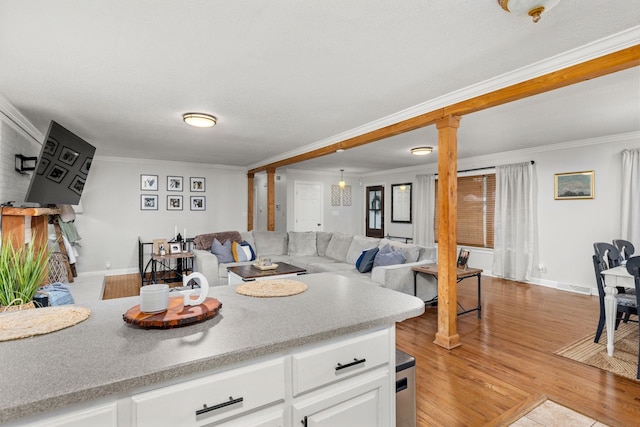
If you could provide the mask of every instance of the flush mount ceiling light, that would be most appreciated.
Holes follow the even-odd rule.
[[[540,20],[542,13],[551,9],[557,5],[560,0],[497,0],[500,6],[506,11],[518,16],[530,16],[535,24]]]
[[[411,149],[412,154],[417,156],[421,156],[430,154],[433,150],[433,148],[431,147],[416,147]]]
[[[215,125],[217,121],[216,117],[208,114],[200,113],[184,113],[183,118],[184,122],[191,126],[198,127],[211,127]]]
[[[346,186],[346,182],[344,181],[344,177],[343,175],[344,169],[341,169],[341,178],[338,184],[338,185],[340,189],[344,189]]]

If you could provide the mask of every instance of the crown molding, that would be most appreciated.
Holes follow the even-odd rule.
[[[637,45],[640,38],[640,25],[548,58],[481,82],[433,99],[335,135],[264,160],[248,166],[249,170],[290,158],[391,125],[438,109],[482,95],[568,67]]]
[[[11,104],[7,98],[0,94],[0,113],[19,129],[34,140],[39,144],[42,144],[44,136],[20,111]]]

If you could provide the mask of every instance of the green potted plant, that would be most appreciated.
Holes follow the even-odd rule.
[[[33,298],[44,281],[47,270],[49,255],[48,247],[44,245],[38,250],[33,240],[29,244],[14,248],[10,238],[3,242],[0,248],[0,313],[25,308],[34,308]]]

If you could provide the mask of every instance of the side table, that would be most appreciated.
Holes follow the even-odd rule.
[[[151,277],[152,283],[157,283],[158,264],[162,267],[163,277],[162,279],[164,283],[171,282],[182,282],[182,276],[188,274],[189,270],[184,261],[194,257],[193,252],[183,252],[179,253],[160,255],[156,254],[152,254],[150,259],[151,267]],[[175,268],[171,264],[174,259],[176,262]],[[172,277],[167,278],[166,273],[171,273]]]
[[[456,314],[460,315],[465,314],[473,311],[477,311],[477,316],[479,320],[481,317],[481,275],[484,270],[469,267],[465,269],[457,268],[456,271],[456,283],[458,283],[464,279],[471,277],[477,277],[477,281],[478,303],[477,307],[465,310],[459,302],[458,304],[462,310]],[[418,273],[430,275],[438,279],[438,264],[427,264],[411,268],[414,274],[414,296],[417,295],[417,275]]]

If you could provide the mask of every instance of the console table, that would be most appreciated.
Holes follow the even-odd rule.
[[[478,295],[477,302],[478,306],[467,310],[459,303],[458,304],[463,310],[457,313],[459,315],[465,314],[473,311],[477,311],[477,316],[479,320],[481,317],[481,275],[483,271],[482,269],[468,267],[467,269],[456,268],[456,283],[458,283],[464,279],[471,277],[477,277],[477,289]],[[411,267],[414,274],[414,295],[417,295],[417,275],[418,273],[430,275],[438,279],[438,264],[428,264],[426,265]]]
[[[139,271],[141,279],[141,286],[154,283],[165,283],[182,282],[182,276],[188,274],[193,271],[193,253],[190,251],[193,243],[193,238],[186,239],[182,242],[182,252],[171,254],[161,255],[153,253],[153,242],[144,242],[139,236],[138,241],[138,257]],[[162,277],[158,277],[158,273],[162,273]]]

